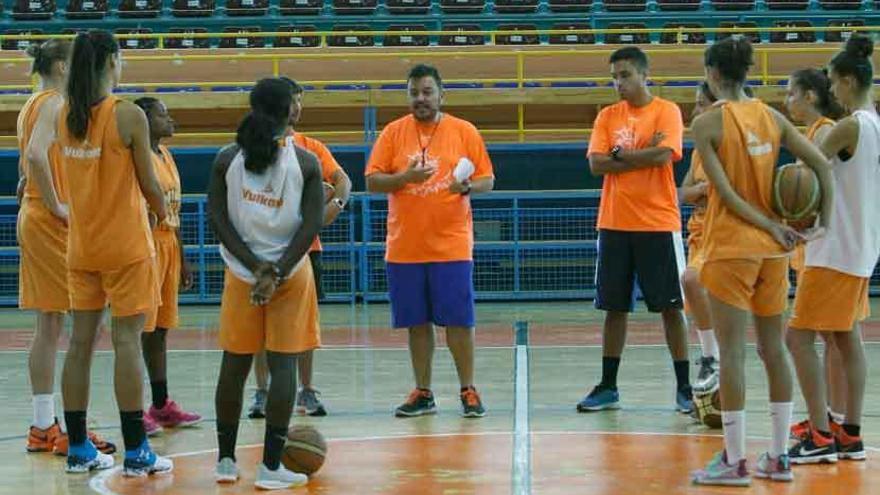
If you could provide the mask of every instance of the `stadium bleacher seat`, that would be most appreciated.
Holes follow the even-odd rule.
[[[534,33],[525,33],[523,34],[499,34],[495,36],[495,45],[535,45],[540,44],[539,35]],[[497,26],[497,31],[533,31],[538,28],[532,24],[501,24]]]
[[[740,36],[746,38],[752,43],[760,43],[760,37],[757,31],[745,31],[737,33],[723,32],[716,33],[716,40],[720,40],[733,36]],[[747,21],[720,21],[718,27],[721,28],[757,28],[757,24],[755,22]]]
[[[155,49],[158,45],[158,40],[154,38],[146,39],[130,38],[128,39],[119,39],[119,44],[122,49]],[[119,28],[115,30],[116,35],[133,34],[149,34],[153,32],[152,29],[146,28]]]
[[[532,13],[537,11],[539,2],[536,0],[494,0],[494,9],[496,13],[505,14],[511,13],[515,14],[524,13]]]
[[[482,45],[486,43],[486,36],[477,34],[452,34],[448,35],[441,35],[439,38],[439,44],[448,46],[476,45]],[[476,24],[445,24],[441,27],[443,31],[480,31],[481,27]]]
[[[108,4],[107,0],[68,0],[66,11],[66,17],[69,19],[103,19],[108,12]]]
[[[319,15],[324,5],[323,0],[280,0],[279,5],[279,11],[281,15]]]
[[[11,15],[13,20],[47,20],[53,17],[56,9],[56,5],[55,0],[15,0],[13,6]]]
[[[261,48],[265,47],[265,38],[257,36],[246,36],[250,34],[260,33],[262,29],[258,26],[248,26],[246,27],[234,26],[223,28],[223,33],[239,33],[244,36],[238,37],[225,37],[220,39],[219,48],[238,48],[242,49],[251,48]]]
[[[627,33],[609,33],[605,34],[605,44],[645,44],[649,43],[649,34],[644,32],[640,33]],[[624,30],[646,29],[646,25],[642,23],[612,23],[607,26],[608,29]]]
[[[4,39],[0,47],[4,50],[26,50],[32,43],[40,41],[38,37],[37,39],[19,39],[21,40]],[[10,35],[23,35],[34,36],[43,34],[43,29],[9,29],[3,34]]]
[[[454,14],[477,13],[481,13],[485,7],[485,0],[440,0],[440,4],[441,10],[445,13]]]
[[[388,31],[400,32],[402,34],[385,35],[383,39],[383,46],[429,46],[429,37],[426,35],[412,35],[404,33],[412,31],[427,31],[427,26],[419,24],[411,24],[409,25],[392,25],[388,26]]]
[[[225,11],[227,16],[261,16],[267,14],[269,6],[269,0],[226,0]]]
[[[368,15],[373,13],[376,9],[378,4],[377,0],[333,0],[333,10],[336,15]]]
[[[361,47],[374,46],[375,42],[373,36],[367,35],[342,34],[338,35],[327,36],[327,42],[328,46],[347,47]],[[372,31],[369,25],[362,25],[337,25],[332,28],[333,32],[356,31]]]
[[[701,0],[657,0],[657,5],[660,10],[667,11],[694,11],[699,10]]]
[[[815,42],[815,32],[811,31],[797,31],[798,28],[813,27],[809,21],[775,21],[773,27],[783,28],[787,28],[786,31],[777,31],[771,32],[769,37],[771,43],[785,43],[787,42],[800,43]]]
[[[724,11],[754,10],[755,6],[755,0],[712,0],[711,3],[715,10]]]
[[[583,33],[581,34],[575,33],[569,34],[551,34],[549,37],[549,44],[595,44],[595,35],[590,33]],[[584,30],[591,29],[590,24],[584,23],[560,23],[552,26],[552,30]]]
[[[706,33],[702,32],[694,32],[682,31],[681,36],[681,42],[691,44],[706,44]],[[699,29],[704,27],[702,24],[694,22],[674,22],[665,24],[662,28],[671,29],[676,29],[680,28],[691,29],[695,28]],[[664,44],[677,44],[679,41],[679,33],[673,32],[665,32],[661,33],[660,42]]]
[[[862,4],[861,0],[819,0],[820,7],[827,10],[856,10],[860,9]]]
[[[603,3],[606,11],[613,12],[636,11],[642,11],[646,9],[647,0],[605,0]]]
[[[216,0],[173,0],[172,9],[171,11],[173,16],[178,17],[208,17],[213,16],[216,6]]]
[[[576,12],[588,12],[592,10],[593,0],[548,0],[548,4],[550,11],[555,13]]]
[[[162,4],[162,0],[121,0],[118,9],[118,14],[120,18],[153,18],[157,17],[161,14]]]
[[[316,47],[320,46],[321,41],[319,36],[310,36],[306,33],[317,32],[317,27],[312,25],[287,25],[278,27],[277,32],[287,32],[292,33],[288,36],[277,36],[272,44],[276,47],[305,48]]]
[[[827,27],[858,27],[865,26],[865,21],[860,19],[846,19],[844,20],[832,20],[828,22]],[[825,42],[840,42],[848,40],[853,31],[827,31],[824,36]]]
[[[804,10],[808,8],[809,4],[809,0],[765,0],[765,3],[768,9],[773,10]]]
[[[180,38],[166,38],[164,44],[165,48],[173,49],[208,48],[210,47],[210,38],[192,38],[182,37]],[[169,29],[169,33],[176,34],[204,34],[208,32],[207,28],[197,27],[192,28],[173,28]]]
[[[390,14],[399,15],[422,15],[429,13],[431,6],[431,0],[386,0],[385,4]]]

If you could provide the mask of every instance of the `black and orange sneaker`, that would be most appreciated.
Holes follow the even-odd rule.
[[[809,435],[811,428],[811,423],[809,419],[804,420],[799,422],[791,425],[790,430],[790,436],[789,434],[791,440],[799,441],[803,439]]]
[[[429,389],[421,389],[417,388],[412,390],[407,399],[403,404],[396,408],[395,413],[395,417],[414,417],[436,413],[436,405],[433,394]]]
[[[35,453],[40,452],[52,452],[56,441],[63,434],[57,420],[49,428],[43,429],[32,426],[29,429],[26,448],[27,452]]]
[[[481,401],[479,394],[473,386],[469,386],[460,392],[460,398],[462,406],[462,416],[466,418],[477,418],[485,416],[486,411]]]
[[[790,448],[788,454],[791,463],[796,465],[805,464],[832,463],[836,463],[838,459],[838,454],[833,435],[828,434],[827,436],[811,428],[808,434],[802,438],[799,442]]]
[[[838,458],[842,460],[854,460],[861,461],[866,460],[866,454],[863,442],[860,436],[850,436],[841,428],[839,432],[835,436],[835,441],[837,449]]]
[[[99,452],[109,455],[114,454],[117,450],[116,445],[108,441],[107,441],[90,430],[87,434],[88,438]],[[63,433],[56,438],[53,450],[54,454],[60,456],[68,456],[69,440],[66,433]]]

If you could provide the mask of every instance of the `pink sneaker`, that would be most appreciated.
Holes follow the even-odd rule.
[[[178,404],[171,399],[167,399],[164,407],[157,409],[151,405],[148,415],[163,427],[183,427],[192,426],[199,423],[202,419],[200,415],[182,410]]]
[[[156,436],[162,433],[163,429],[161,425],[153,419],[149,413],[143,414],[143,422],[145,431],[147,436],[150,437]]]

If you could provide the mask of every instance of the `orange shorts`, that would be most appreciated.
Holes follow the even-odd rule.
[[[113,317],[123,317],[148,313],[160,300],[155,260],[152,256],[115,270],[101,271],[70,270],[67,275],[71,294],[71,310],[101,310],[109,303]]]
[[[797,273],[798,280],[800,279],[800,275],[804,269],[805,265],[805,244],[798,244],[790,257],[790,268]]]
[[[157,327],[167,329],[177,328],[178,323],[178,295],[181,273],[180,247],[176,234],[173,230],[160,229],[153,231],[156,255],[157,274],[161,300],[159,306],[148,312],[144,331],[151,332]]]
[[[310,262],[306,259],[289,279],[283,282],[265,306],[251,306],[250,299],[251,285],[226,270],[221,306],[219,340],[222,350],[238,354],[254,354],[264,349],[282,353],[300,353],[320,347],[318,308],[315,285]]]
[[[706,261],[700,273],[700,281],[712,296],[727,304],[763,317],[782,314],[786,310],[789,286],[788,275],[788,257],[777,257],[760,259],[730,259]]]
[[[70,297],[68,289],[66,252],[68,231],[67,226],[47,209],[39,198],[27,198],[24,202],[19,212],[17,224],[17,234],[20,250],[19,293],[19,308],[24,309],[31,309],[47,312],[66,312],[70,307]]]
[[[851,275],[828,268],[810,266],[803,271],[796,292],[794,307],[789,325],[791,329],[822,331],[850,331],[856,322],[866,319],[870,312],[868,297],[869,279]]]
[[[700,271],[705,261],[705,258],[702,251],[702,235],[692,235],[688,237],[688,247],[687,268],[693,268]]]

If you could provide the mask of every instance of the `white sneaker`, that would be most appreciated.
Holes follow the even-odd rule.
[[[261,462],[258,467],[256,475],[255,486],[260,489],[267,490],[273,490],[284,489],[302,486],[308,483],[308,477],[304,474],[292,472],[280,464],[277,470],[272,471]]]
[[[94,470],[105,470],[113,467],[115,463],[114,457],[95,450],[95,457],[88,459],[80,458],[68,455],[67,462],[66,472],[74,474],[81,473],[87,473]]]
[[[233,459],[229,457],[225,457],[218,462],[215,471],[215,480],[219,483],[235,483],[239,478],[239,471]]]

